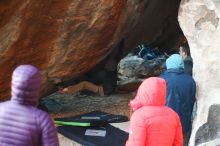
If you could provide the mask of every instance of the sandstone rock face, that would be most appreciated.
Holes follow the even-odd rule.
[[[220,27],[219,23],[220,13],[220,1],[214,0],[183,0],[180,7],[179,14],[179,19],[180,25],[184,33],[188,40],[191,50],[191,54],[194,60],[194,64],[193,75],[196,81],[197,85],[197,115],[193,123],[193,129],[190,141],[190,146],[199,145],[216,145],[220,144],[220,134],[219,124],[220,126],[219,115],[220,108],[219,106],[220,102],[219,98],[220,92],[219,88],[220,86],[220,49],[220,45],[219,41],[220,35]],[[216,119],[214,117],[217,115]]]
[[[0,84],[3,89],[0,89],[1,96],[6,97],[5,94],[8,95],[10,88],[9,88],[11,72],[18,64],[30,63],[35,65],[42,69],[43,79],[43,87],[47,93],[50,89],[51,81],[55,79],[63,79],[76,76],[82,72],[84,72],[92,67],[109,53],[113,37],[119,23],[120,16],[125,7],[126,2],[125,0],[119,1],[80,1],[76,0],[54,1],[46,1],[42,0],[36,1],[29,0],[17,2],[4,0],[0,2],[1,9],[0,34],[0,56],[1,54],[0,65],[1,70],[0,75]]]
[[[215,140],[215,139],[220,140],[220,135],[219,130],[220,132],[220,105],[212,105],[211,107],[210,105],[208,116],[207,122],[204,124],[197,130],[195,140],[195,145],[199,145],[200,144],[209,142]],[[219,142],[218,144],[220,144],[220,141]]]
[[[76,77],[88,71],[110,54],[113,49],[117,49],[118,44],[123,40],[124,44],[123,48],[125,53],[132,49],[139,43],[147,42],[157,42],[162,46],[169,46],[165,40],[170,40],[175,41],[175,36],[179,36],[178,32],[180,31],[176,18],[180,0],[172,0],[168,3],[162,0],[95,0],[91,1],[69,0],[56,1],[34,0],[24,0],[20,1],[8,0],[1,0],[0,3],[0,85],[0,99],[4,99],[10,97],[10,86],[11,74],[15,67],[21,64],[34,64],[42,70],[42,94],[44,95],[53,92],[55,81],[61,81]],[[171,33],[174,38],[170,39]],[[163,34],[168,34],[165,38]]]

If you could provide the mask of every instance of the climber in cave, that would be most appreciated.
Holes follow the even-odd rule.
[[[195,100],[196,86],[194,79],[189,75],[184,73],[184,65],[182,57],[178,54],[172,54],[166,61],[166,66],[167,70],[159,76],[166,80],[167,85],[166,106],[167,106],[173,109],[173,110],[177,112],[180,118],[183,130],[184,138],[184,145],[186,146],[188,145],[188,141],[191,133],[191,128],[192,124],[191,121],[191,117]]]
[[[67,93],[71,94],[84,90],[90,91],[95,93],[101,96],[107,96],[113,93],[116,87],[117,83],[117,62],[113,61],[115,60],[110,58],[109,59],[105,64],[103,68],[99,66],[98,66],[92,70],[88,73],[84,75],[79,83],[63,88],[62,87],[60,91],[59,89],[59,93]]]
[[[191,57],[190,52],[189,46],[186,42],[185,44],[181,45],[179,49],[179,53],[182,57],[184,61],[184,71],[185,73],[190,75],[192,76],[193,61]]]
[[[117,85],[117,67],[118,63],[121,58],[122,51],[124,42],[123,39],[122,40],[117,47],[115,47],[111,53],[102,63],[98,65],[94,68],[88,73],[84,75],[84,79],[78,83],[64,88],[59,89],[59,93],[63,94],[64,93],[75,93],[83,90],[87,90],[96,93],[101,96],[108,96],[113,93],[114,93],[115,90]]]

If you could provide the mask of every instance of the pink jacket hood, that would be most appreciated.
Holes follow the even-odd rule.
[[[166,98],[166,83],[164,79],[157,77],[151,77],[143,81],[143,83],[139,86],[136,97],[132,100],[130,101],[129,106],[133,109],[131,110],[135,111],[143,106],[165,106]]]

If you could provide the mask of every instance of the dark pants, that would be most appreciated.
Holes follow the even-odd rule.
[[[114,92],[117,85],[117,71],[112,71],[102,70],[94,73],[90,73],[86,78],[88,79],[86,80],[95,84],[99,84],[103,85],[104,93],[106,95],[112,94]]]
[[[189,141],[191,134],[191,130],[193,128],[190,128],[190,130],[187,132],[183,134],[183,139],[184,137],[183,141],[184,139],[184,146],[188,146]]]

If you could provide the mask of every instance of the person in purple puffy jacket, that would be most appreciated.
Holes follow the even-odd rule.
[[[41,78],[39,70],[35,67],[31,65],[21,65],[15,69],[12,76],[12,96],[10,101],[0,103],[0,146],[58,146],[57,132],[52,120],[49,115],[45,112],[41,110],[36,108],[39,99],[40,83]]]

